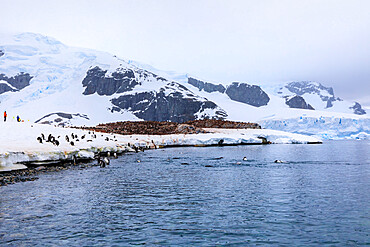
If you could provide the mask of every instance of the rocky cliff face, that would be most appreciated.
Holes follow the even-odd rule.
[[[342,100],[339,98],[335,98],[333,88],[331,87],[326,87],[322,85],[319,83],[315,83],[308,81],[302,81],[298,82],[294,82],[288,83],[285,87],[291,92],[298,95],[299,96],[301,96],[305,94],[316,94],[320,96],[321,100],[326,102],[326,108],[329,108],[333,106],[333,102],[337,100]]]
[[[301,81],[299,82],[291,82],[286,85],[286,88],[290,91],[300,96],[306,93],[312,93],[321,94],[321,91],[325,91],[329,94],[333,96],[334,96],[334,93],[333,88],[329,87],[325,87],[320,84],[313,83],[309,81]]]
[[[290,108],[307,109],[314,110],[314,108],[309,104],[307,104],[303,97],[297,95],[295,96],[286,98],[286,103]]]
[[[224,119],[227,115],[225,111],[218,107],[215,103],[196,95],[183,85],[175,82],[171,82],[148,71],[139,69],[122,68],[118,68],[111,74],[99,67],[95,67],[88,70],[85,78],[83,79],[82,84],[85,88],[84,95],[88,95],[96,93],[101,96],[109,96],[114,94],[118,97],[111,99],[112,107],[111,112],[129,111],[137,117],[144,120],[151,121],[164,121],[183,122],[200,118],[209,118]]]
[[[201,81],[190,77],[188,79],[188,83],[198,88],[200,91],[204,90],[204,91],[209,93],[216,92],[224,93],[226,90],[226,89],[223,85],[219,84],[218,85],[206,82]]]
[[[354,113],[359,115],[363,115],[366,114],[366,111],[362,109],[361,105],[357,102],[355,102],[355,104],[351,107],[349,108],[352,109],[353,109]]]
[[[9,77],[4,74],[0,74],[0,94],[4,93],[9,91],[14,92],[22,89],[29,85],[30,85],[30,80],[33,78],[27,73],[20,73],[12,77]]]
[[[258,86],[254,85],[251,85],[244,83],[233,82],[230,86],[227,87],[226,94],[233,100],[244,103],[254,106],[258,107],[262,106],[267,105],[270,99],[268,95]]]
[[[180,91],[168,90],[168,88],[161,88],[159,92],[154,91],[123,95],[117,98],[111,100],[112,104],[119,108],[119,109],[131,111],[136,117],[149,121],[162,121],[185,122],[190,120],[207,118],[224,119],[227,115],[225,111],[220,108],[214,103],[203,98],[198,97],[194,95],[189,91],[185,95]],[[112,110],[118,111],[117,107]],[[172,83],[172,87],[177,83]]]
[[[289,90],[289,92],[293,93],[300,97],[306,94],[312,95],[316,95],[326,104],[325,108],[333,107],[333,103],[337,101],[344,101],[337,97],[335,97],[333,87],[326,87],[316,82],[304,81],[299,82],[290,82],[284,87]],[[355,102],[354,105],[349,107],[353,112],[355,114],[361,115],[366,114],[359,103]],[[291,108],[291,105],[305,107],[305,105],[302,100],[305,99],[294,98],[294,101],[286,102]],[[283,96],[288,98],[288,95]],[[308,108],[309,104],[306,104]],[[281,91],[278,93],[282,93]],[[303,108],[301,109],[307,109]]]
[[[110,75],[107,75],[107,70],[104,70],[97,66],[88,71],[86,76],[82,82],[83,86],[87,88],[85,90],[83,93],[84,95],[88,95],[96,93],[100,95],[105,95],[109,96],[115,93],[121,93],[126,92],[132,90],[135,86],[139,84],[135,77],[134,71],[128,68],[124,69],[120,69]]]

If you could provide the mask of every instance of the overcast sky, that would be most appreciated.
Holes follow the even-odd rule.
[[[349,100],[358,100],[361,104],[370,105],[370,0],[351,0],[347,1],[333,0],[250,1],[246,0],[119,0],[0,0],[0,32],[34,32],[53,37],[68,45],[91,48],[110,52],[125,59],[130,59],[149,64],[159,69],[170,70],[192,74],[199,78],[216,82],[224,82],[241,81],[256,84],[297,80],[315,80],[325,85],[334,87],[336,95]]]

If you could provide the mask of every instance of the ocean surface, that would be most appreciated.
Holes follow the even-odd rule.
[[[159,150],[149,150],[142,153],[126,154],[112,161],[107,168],[94,167],[39,174],[37,180],[0,187],[0,245],[21,246],[125,246],[132,245],[185,246],[244,246],[248,245],[323,246],[347,246],[370,245],[370,141],[328,141],[321,145],[282,145],[172,148]],[[278,158],[286,163],[273,163]]]

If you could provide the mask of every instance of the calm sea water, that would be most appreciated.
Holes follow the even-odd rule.
[[[165,149],[148,151],[137,154],[126,154],[111,162],[111,166],[104,168],[96,167],[41,174],[38,180],[0,187],[0,245],[23,246],[45,245],[82,246],[125,246],[129,245],[192,246],[285,245],[353,246],[370,244],[370,141],[330,141],[320,145],[280,145]],[[288,162],[280,164],[272,163],[276,158]],[[244,155],[249,160],[243,161]]]

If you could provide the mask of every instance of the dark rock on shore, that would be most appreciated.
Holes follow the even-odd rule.
[[[32,181],[38,179],[35,175],[36,175],[37,171],[33,169],[27,169],[23,170],[18,170],[0,173],[0,186],[4,186],[9,184],[13,184],[19,182]]]
[[[26,169],[9,171],[0,173],[0,186],[4,186],[15,183],[20,182],[33,181],[38,179],[37,175],[41,173],[51,172],[55,172],[63,170],[72,169],[72,168],[79,169],[95,166],[98,165],[93,162],[84,163],[80,164],[77,164],[61,162],[56,162],[55,164],[51,165],[39,166],[35,166],[31,165]]]

